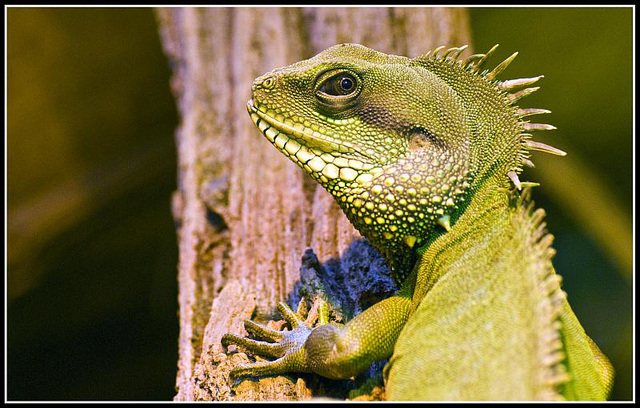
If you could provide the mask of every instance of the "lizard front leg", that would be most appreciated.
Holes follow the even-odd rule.
[[[249,332],[267,341],[248,339],[237,335],[227,334],[222,337],[222,344],[226,347],[232,344],[241,346],[253,353],[276,358],[272,361],[243,365],[233,369],[229,376],[234,379],[250,375],[256,376],[289,372],[309,372],[333,379],[342,379],[354,376],[365,370],[372,362],[388,358],[392,353],[395,342],[401,330],[408,318],[411,305],[411,298],[401,291],[399,294],[386,299],[374,305],[343,326],[328,321],[326,308],[321,309],[318,325],[312,328],[310,322],[305,322],[285,304],[281,303],[278,308],[285,319],[292,327],[292,331],[274,331],[251,321],[245,321],[245,327]]]

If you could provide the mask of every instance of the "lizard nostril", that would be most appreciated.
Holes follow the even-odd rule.
[[[258,79],[252,84],[251,92],[262,91],[267,91],[273,88],[276,84],[277,80],[276,76],[268,74]]]

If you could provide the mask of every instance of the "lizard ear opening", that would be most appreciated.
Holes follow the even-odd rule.
[[[434,150],[436,149],[440,150],[444,148],[444,143],[435,135],[429,132],[425,129],[421,127],[415,127],[409,130],[409,147],[411,151],[426,149],[430,149]]]

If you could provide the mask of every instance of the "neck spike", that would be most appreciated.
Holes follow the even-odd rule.
[[[539,87],[530,87],[532,88],[527,88],[517,92],[508,95],[507,97],[511,103],[514,103],[519,100],[533,93],[539,89]]]
[[[552,154],[560,156],[565,156],[566,152],[551,146],[542,143],[529,140],[524,141],[525,146],[531,150],[534,150]]]
[[[432,53],[432,57],[433,59],[437,59],[439,58],[438,53],[446,47],[444,46],[440,46],[435,49],[434,49]]]
[[[532,108],[521,108],[517,109],[516,114],[521,118],[534,115],[551,113],[551,111],[546,109]]]
[[[525,86],[531,85],[535,83],[539,80],[545,76],[540,74],[540,76],[528,78],[522,78],[502,81],[498,83],[498,88],[501,90],[510,90]]]
[[[514,52],[511,56],[506,59],[497,66],[490,72],[485,76],[487,80],[491,81],[505,69],[506,69],[515,58],[518,54],[518,52]]]
[[[555,126],[547,124],[533,123],[524,123],[524,129],[528,131],[545,130],[553,130],[557,129]]]
[[[482,66],[492,53],[496,50],[499,45],[500,44],[496,44],[485,54],[484,54],[476,64],[474,70],[478,71],[477,70],[482,67]]]
[[[522,188],[522,186],[517,174],[513,171],[509,171],[507,174],[507,175],[511,180],[516,188],[516,189],[521,190]]]

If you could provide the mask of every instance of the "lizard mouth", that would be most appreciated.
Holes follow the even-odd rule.
[[[305,164],[314,157],[330,155],[355,158],[359,156],[366,159],[371,159],[370,155],[364,153],[362,148],[346,141],[339,141],[299,124],[282,122],[268,115],[255,105],[251,98],[247,104],[247,109],[254,123],[270,142],[286,155],[295,160],[299,160],[301,164]]]

